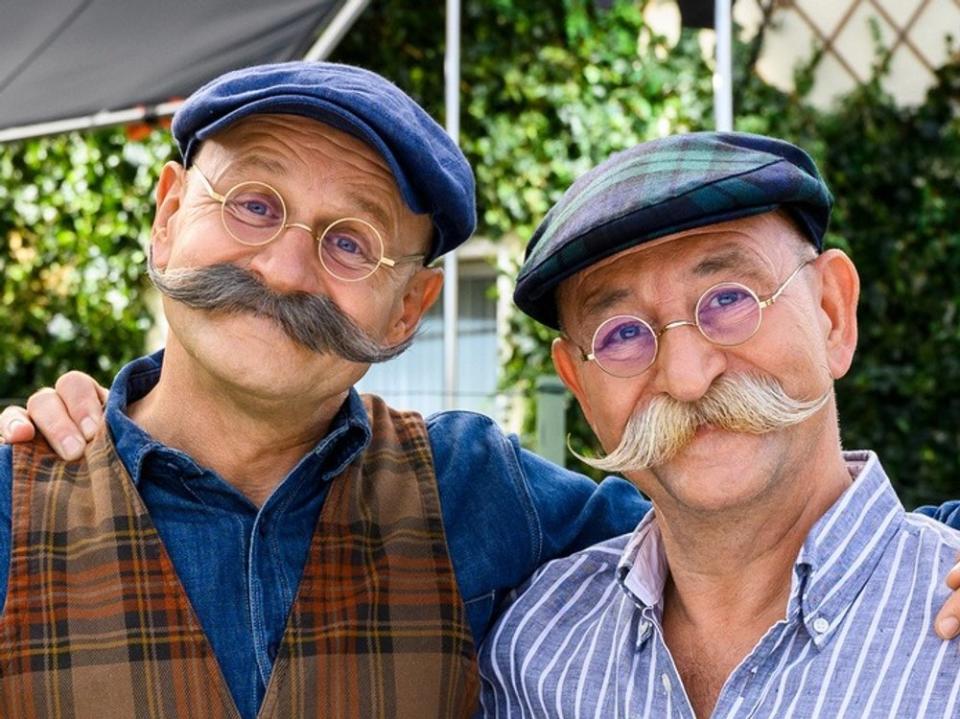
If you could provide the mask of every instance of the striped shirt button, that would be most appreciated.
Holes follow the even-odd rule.
[[[669,677],[665,672],[661,676],[663,686],[666,692],[671,692],[672,687],[671,682]]]
[[[828,630],[830,626],[828,620],[822,617],[818,617],[813,623],[813,627],[816,632],[820,634],[824,633]]]

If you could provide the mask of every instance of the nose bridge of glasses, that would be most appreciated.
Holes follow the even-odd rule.
[[[698,323],[693,320],[676,320],[668,322],[664,325],[655,333],[658,340],[667,330],[685,326],[689,326],[698,327]]]
[[[304,223],[296,222],[284,222],[279,232],[281,232],[287,229],[294,228],[302,229],[309,234],[315,239],[318,239],[318,235],[312,227]]]

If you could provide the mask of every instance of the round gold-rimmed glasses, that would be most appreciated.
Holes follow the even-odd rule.
[[[210,182],[199,169],[194,168],[209,196],[221,205],[220,217],[224,228],[231,237],[242,244],[252,246],[264,245],[275,239],[285,230],[292,227],[303,229],[316,240],[321,264],[327,273],[342,281],[353,282],[369,278],[381,265],[392,268],[403,263],[422,262],[426,255],[417,254],[391,258],[385,256],[383,240],[379,231],[367,221],[356,217],[345,217],[329,223],[319,234],[311,226],[296,222],[288,222],[287,206],[281,194],[269,184],[257,181],[247,181],[236,184],[222,195],[214,190]]]
[[[732,282],[719,283],[707,289],[696,302],[693,320],[677,320],[666,323],[657,331],[647,320],[631,315],[616,315],[603,321],[594,332],[589,353],[580,350],[583,361],[594,361],[605,372],[615,377],[626,378],[641,374],[655,362],[659,348],[659,338],[667,331],[676,327],[695,326],[708,341],[721,346],[737,346],[752,338],[759,330],[764,309],[774,304],[789,284],[812,260],[808,260],[796,268],[769,297],[762,299],[751,289],[740,283]]]

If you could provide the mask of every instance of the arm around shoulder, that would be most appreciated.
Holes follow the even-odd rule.
[[[930,517],[955,529],[960,530],[960,500],[949,500],[938,506],[927,505],[919,508],[915,511]]]
[[[0,448],[0,608],[4,607],[7,590],[11,557],[12,539],[12,492],[13,470],[13,454],[11,445],[2,444]]]

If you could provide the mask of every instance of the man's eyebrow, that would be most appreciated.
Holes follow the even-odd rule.
[[[697,263],[690,271],[691,275],[700,278],[723,273],[731,275],[734,279],[745,278],[753,279],[761,282],[767,279],[766,274],[750,255],[734,248],[706,258]]]
[[[586,319],[598,315],[603,314],[615,306],[632,296],[632,292],[625,288],[611,288],[602,290],[587,297],[583,303],[583,310],[581,314],[581,319]]]
[[[352,192],[347,194],[347,197],[351,203],[355,205],[364,213],[359,219],[373,218],[373,224],[377,225],[386,232],[392,232],[392,226],[384,209],[380,204],[372,201],[364,195]],[[391,240],[397,238],[389,238],[385,236],[383,239],[385,244]]]
[[[283,176],[287,175],[287,169],[284,163],[280,161],[264,155],[256,154],[246,154],[237,160],[231,163],[227,171],[234,175],[248,171],[262,171]]]

